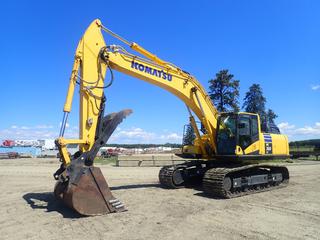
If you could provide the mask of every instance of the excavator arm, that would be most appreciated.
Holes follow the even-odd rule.
[[[66,202],[70,206],[80,213],[86,215],[92,215],[111,212],[124,211],[124,206],[112,194],[99,168],[93,166],[94,159],[100,147],[105,144],[119,123],[130,114],[132,110],[125,110],[104,116],[105,99],[104,89],[112,84],[112,80],[109,84],[105,83],[106,73],[109,68],[112,79],[114,70],[145,81],[165,89],[181,99],[186,105],[190,116],[190,121],[195,131],[202,158],[210,158],[216,151],[215,138],[216,134],[218,113],[212,104],[208,95],[202,86],[193,76],[170,63],[164,61],[135,43],[131,43],[127,41],[103,26],[99,20],[95,20],[90,25],[79,42],[77,47],[67,95],[64,107],[64,113],[59,138],[55,141],[60,153],[62,164],[53,176],[58,180],[55,190],[55,195]],[[71,110],[73,98],[77,83],[80,87],[79,139],[67,139],[63,137],[67,124],[68,115]],[[122,46],[106,45],[101,31],[105,31],[117,38],[141,55],[128,53]],[[79,151],[71,157],[68,155],[67,144],[79,144]],[[201,136],[192,113],[197,116],[206,130],[205,136]]]
[[[107,66],[100,63],[98,56],[101,49],[105,44],[101,31],[96,27],[96,23],[92,23],[87,30],[79,42],[76,50],[74,63],[70,79],[68,91],[63,111],[64,113],[59,137],[56,141],[60,151],[64,165],[67,166],[71,163],[66,147],[69,144],[79,144],[79,150],[82,152],[89,151],[92,147],[95,140],[99,114],[100,114],[100,107],[103,95],[104,80]],[[67,123],[68,114],[70,114],[74,92],[77,84],[80,84],[80,96],[79,135],[79,139],[66,139],[63,137]]]

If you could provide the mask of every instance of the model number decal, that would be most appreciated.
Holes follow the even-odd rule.
[[[265,143],[265,154],[272,154],[272,143]]]

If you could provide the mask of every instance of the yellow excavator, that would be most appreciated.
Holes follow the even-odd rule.
[[[92,22],[80,40],[77,47],[67,95],[64,107],[64,113],[59,136],[56,142],[61,158],[61,167],[54,173],[54,177],[57,181],[54,190],[55,195],[80,214],[88,216],[118,212],[126,210],[124,204],[113,196],[103,175],[100,168],[94,166],[94,159],[100,147],[105,145],[113,132],[121,121],[131,113],[129,109],[104,116],[106,98],[103,90],[111,85],[114,77],[113,71],[118,71],[150,83],[165,89],[175,95],[185,103],[190,116],[189,120],[196,137],[192,145],[184,146],[181,155],[187,158],[185,163],[162,167],[159,173],[159,181],[164,188],[179,188],[189,184],[202,183],[204,193],[215,198],[231,198],[285,186],[289,180],[289,173],[286,167],[271,164],[259,163],[259,161],[277,158],[287,158],[289,154],[288,138],[277,131],[266,133],[261,131],[261,127],[259,115],[245,112],[233,113],[219,113],[214,106],[202,85],[189,73],[170,63],[159,58],[136,43],[128,41],[108,29],[97,19]],[[69,113],[71,109],[74,92],[78,84],[80,94],[79,139],[65,139],[64,135]],[[109,34],[131,48],[136,54],[129,53],[123,46],[106,44],[101,31]],[[79,151],[70,157],[67,148],[68,144],[79,144]],[[194,115],[201,121],[202,129],[198,128]],[[105,81],[107,72],[110,72],[110,82]]]

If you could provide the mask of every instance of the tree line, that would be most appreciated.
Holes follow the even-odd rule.
[[[262,131],[266,131],[271,128],[275,129],[275,131],[279,131],[274,122],[274,120],[279,116],[271,109],[266,107],[267,100],[263,93],[263,89],[260,85],[255,83],[250,86],[243,99],[243,104],[241,108],[239,102],[240,95],[239,91],[240,87],[240,81],[234,78],[234,75],[230,73],[228,69],[223,69],[216,74],[214,78],[209,80],[209,95],[212,102],[219,112],[238,112],[241,110],[245,112],[254,113],[259,114],[261,122],[261,127]],[[184,139],[182,143],[187,145],[192,143],[195,138],[194,130],[191,125],[188,125],[185,134]]]
[[[171,143],[167,143],[163,144],[107,144],[104,146],[109,147],[116,147],[121,148],[119,147],[131,149],[136,148],[148,148],[163,147],[180,148],[181,148],[182,145],[181,144]]]
[[[290,147],[293,146],[301,147],[306,146],[313,146],[318,149],[320,150],[320,139],[310,139],[310,140],[294,141],[293,141],[289,143]]]

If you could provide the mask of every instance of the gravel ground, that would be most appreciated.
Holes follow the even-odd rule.
[[[316,162],[304,162],[300,164],[289,164],[289,169],[291,176],[289,185],[285,188],[229,200],[223,200],[211,199],[203,196],[201,190],[189,189],[168,190],[160,188],[157,177],[159,168],[153,167],[116,167],[101,165],[102,170],[115,196],[125,203],[128,211],[122,213],[93,217],[80,217],[71,210],[65,207],[53,197],[52,193],[54,182],[52,175],[60,163],[55,159],[19,159],[15,160],[0,160],[0,239],[148,239],[320,239],[320,164]]]

